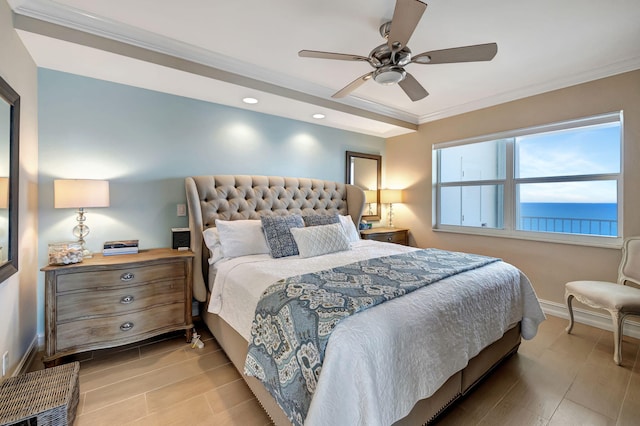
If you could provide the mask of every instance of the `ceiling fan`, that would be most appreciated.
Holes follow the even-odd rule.
[[[301,57],[368,62],[375,70],[361,76],[334,94],[332,98],[340,98],[346,96],[370,79],[384,85],[398,84],[411,100],[415,102],[426,97],[428,93],[420,83],[409,73],[403,68],[409,64],[437,64],[463,62],[488,61],[492,60],[497,52],[497,43],[490,43],[431,51],[413,55],[407,44],[428,5],[418,0],[397,0],[392,20],[381,25],[380,33],[388,42],[374,48],[367,57],[356,55],[309,50],[302,50],[297,54]]]

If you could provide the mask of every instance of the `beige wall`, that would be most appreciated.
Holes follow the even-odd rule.
[[[389,139],[386,145],[386,183],[388,187],[407,187],[404,205],[394,206],[394,226],[411,228],[412,243],[417,246],[476,252],[502,258],[520,268],[531,280],[540,299],[563,304],[564,284],[568,280],[585,279],[615,280],[621,250],[581,246],[439,232],[433,232],[431,228],[432,214],[431,161],[432,145],[439,142],[455,140],[615,111],[624,110],[624,236],[640,235],[640,191],[638,187],[640,178],[640,70],[627,73],[535,96],[421,125],[418,132]]]
[[[38,162],[37,143],[37,68],[12,26],[11,10],[5,0],[0,0],[0,75],[21,96],[20,131],[19,228],[18,232],[19,246],[19,272],[0,284],[0,355],[9,352],[9,373],[13,372],[32,346],[36,345],[37,315],[37,276],[38,272],[37,249],[37,166]]]

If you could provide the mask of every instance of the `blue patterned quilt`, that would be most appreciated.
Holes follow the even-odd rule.
[[[445,278],[500,260],[478,255],[432,249],[425,249],[407,253],[366,260],[326,270],[283,279],[272,285],[264,292],[258,304],[251,331],[251,340],[245,366],[245,374],[255,377],[262,381],[292,422],[297,425],[303,425],[321,370],[326,346],[331,332],[341,320],[355,313],[408,293]]]

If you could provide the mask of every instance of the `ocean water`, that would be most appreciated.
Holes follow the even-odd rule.
[[[519,230],[572,233],[613,236],[617,236],[617,203],[520,203]]]

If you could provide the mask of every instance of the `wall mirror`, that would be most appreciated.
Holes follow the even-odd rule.
[[[379,197],[379,191],[381,188],[381,163],[382,159],[380,155],[369,154],[347,151],[346,154],[346,183],[355,185],[361,188],[365,191],[365,207],[362,218],[364,220],[381,220]]]
[[[19,181],[18,177],[19,167],[19,125],[20,99],[18,95],[8,84],[5,80],[0,77],[0,282],[4,281],[18,271],[18,191]]]

